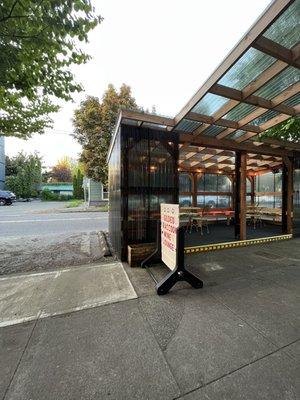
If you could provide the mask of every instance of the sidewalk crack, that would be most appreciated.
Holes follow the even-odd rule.
[[[41,311],[40,311],[37,316],[37,319],[36,319],[31,331],[31,332],[26,343],[22,352],[19,359],[14,371],[8,384],[3,396],[2,400],[5,400],[6,397],[13,381],[24,355],[27,349],[32,336],[40,317]]]

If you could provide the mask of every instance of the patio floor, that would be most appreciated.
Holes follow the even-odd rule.
[[[234,229],[234,225],[227,226],[226,223],[219,222],[214,224],[209,224],[209,234],[207,231],[206,227],[203,227],[203,235],[201,235],[200,230],[196,231],[194,227],[191,233],[186,232],[185,237],[185,247],[191,246],[206,245],[215,243],[219,243],[235,241]],[[247,230],[246,234],[248,239],[255,239],[265,237],[281,235],[282,231],[281,226],[279,225],[264,224],[263,226],[257,226],[255,230],[253,226],[247,226]]]

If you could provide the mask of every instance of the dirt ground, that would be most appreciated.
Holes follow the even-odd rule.
[[[99,231],[85,232],[69,234],[34,236],[30,236],[14,238],[1,238],[0,245],[0,275],[19,272],[38,271],[53,269],[61,267],[65,267],[92,263],[92,262],[104,260],[110,253],[105,234]]]

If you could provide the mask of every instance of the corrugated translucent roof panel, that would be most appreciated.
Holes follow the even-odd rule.
[[[299,93],[295,95],[284,102],[283,104],[293,107],[299,104],[300,104],[300,93]]]
[[[186,132],[192,132],[199,127],[202,123],[197,121],[193,121],[185,119],[183,119],[178,125],[176,128],[176,130],[178,130]]]
[[[255,95],[262,97],[269,100],[274,98],[290,86],[300,81],[300,71],[296,68],[292,67],[288,67],[278,75],[272,79],[261,88],[255,92]]]
[[[225,104],[228,102],[228,99],[221,96],[216,95],[209,93],[207,93],[195,106],[192,110],[192,112],[203,114],[210,116],[211,116],[217,111]]]
[[[235,89],[242,90],[251,82],[255,79],[264,71],[274,63],[276,59],[260,51],[253,48],[250,48],[230,69],[220,80],[218,83]]]
[[[226,139],[236,139],[244,135],[245,133],[246,135],[246,132],[242,130],[236,130],[236,131],[227,136]]]
[[[225,130],[225,128],[223,127],[213,125],[209,127],[204,131],[203,130],[203,134],[209,136],[214,136],[214,137],[218,135],[221,132]]]
[[[249,104],[244,103],[240,103],[226,114],[224,117],[225,118],[229,120],[236,121],[237,121],[243,118],[251,113],[257,109],[257,107]]]
[[[281,45],[290,49],[296,45],[300,40],[300,1],[296,0],[273,24],[264,34],[264,36],[271,40],[280,44]]]
[[[255,137],[259,132],[277,125],[282,121],[294,115],[300,106],[300,96],[299,92],[300,84],[299,51],[300,41],[300,0],[272,0],[266,10],[205,82],[174,118],[175,125],[184,119],[188,119],[191,112],[201,114],[197,119],[216,126],[210,126],[204,130],[198,129],[199,134],[214,137],[224,131],[219,137],[237,139],[243,132],[233,130],[239,127],[246,132],[251,132],[245,137]],[[202,143],[211,143],[209,139]],[[228,127],[223,129],[219,125]]]
[[[272,110],[270,110],[268,111],[257,118],[251,121],[250,124],[253,125],[258,125],[262,124],[275,117],[279,115],[280,113],[276,111]]]

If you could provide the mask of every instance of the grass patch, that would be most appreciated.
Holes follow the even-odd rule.
[[[68,204],[64,207],[69,208],[73,208],[78,207],[83,204],[84,201],[82,200],[72,200],[68,202]]]
[[[107,212],[108,210],[108,204],[100,207],[99,206],[99,211],[102,212]]]

